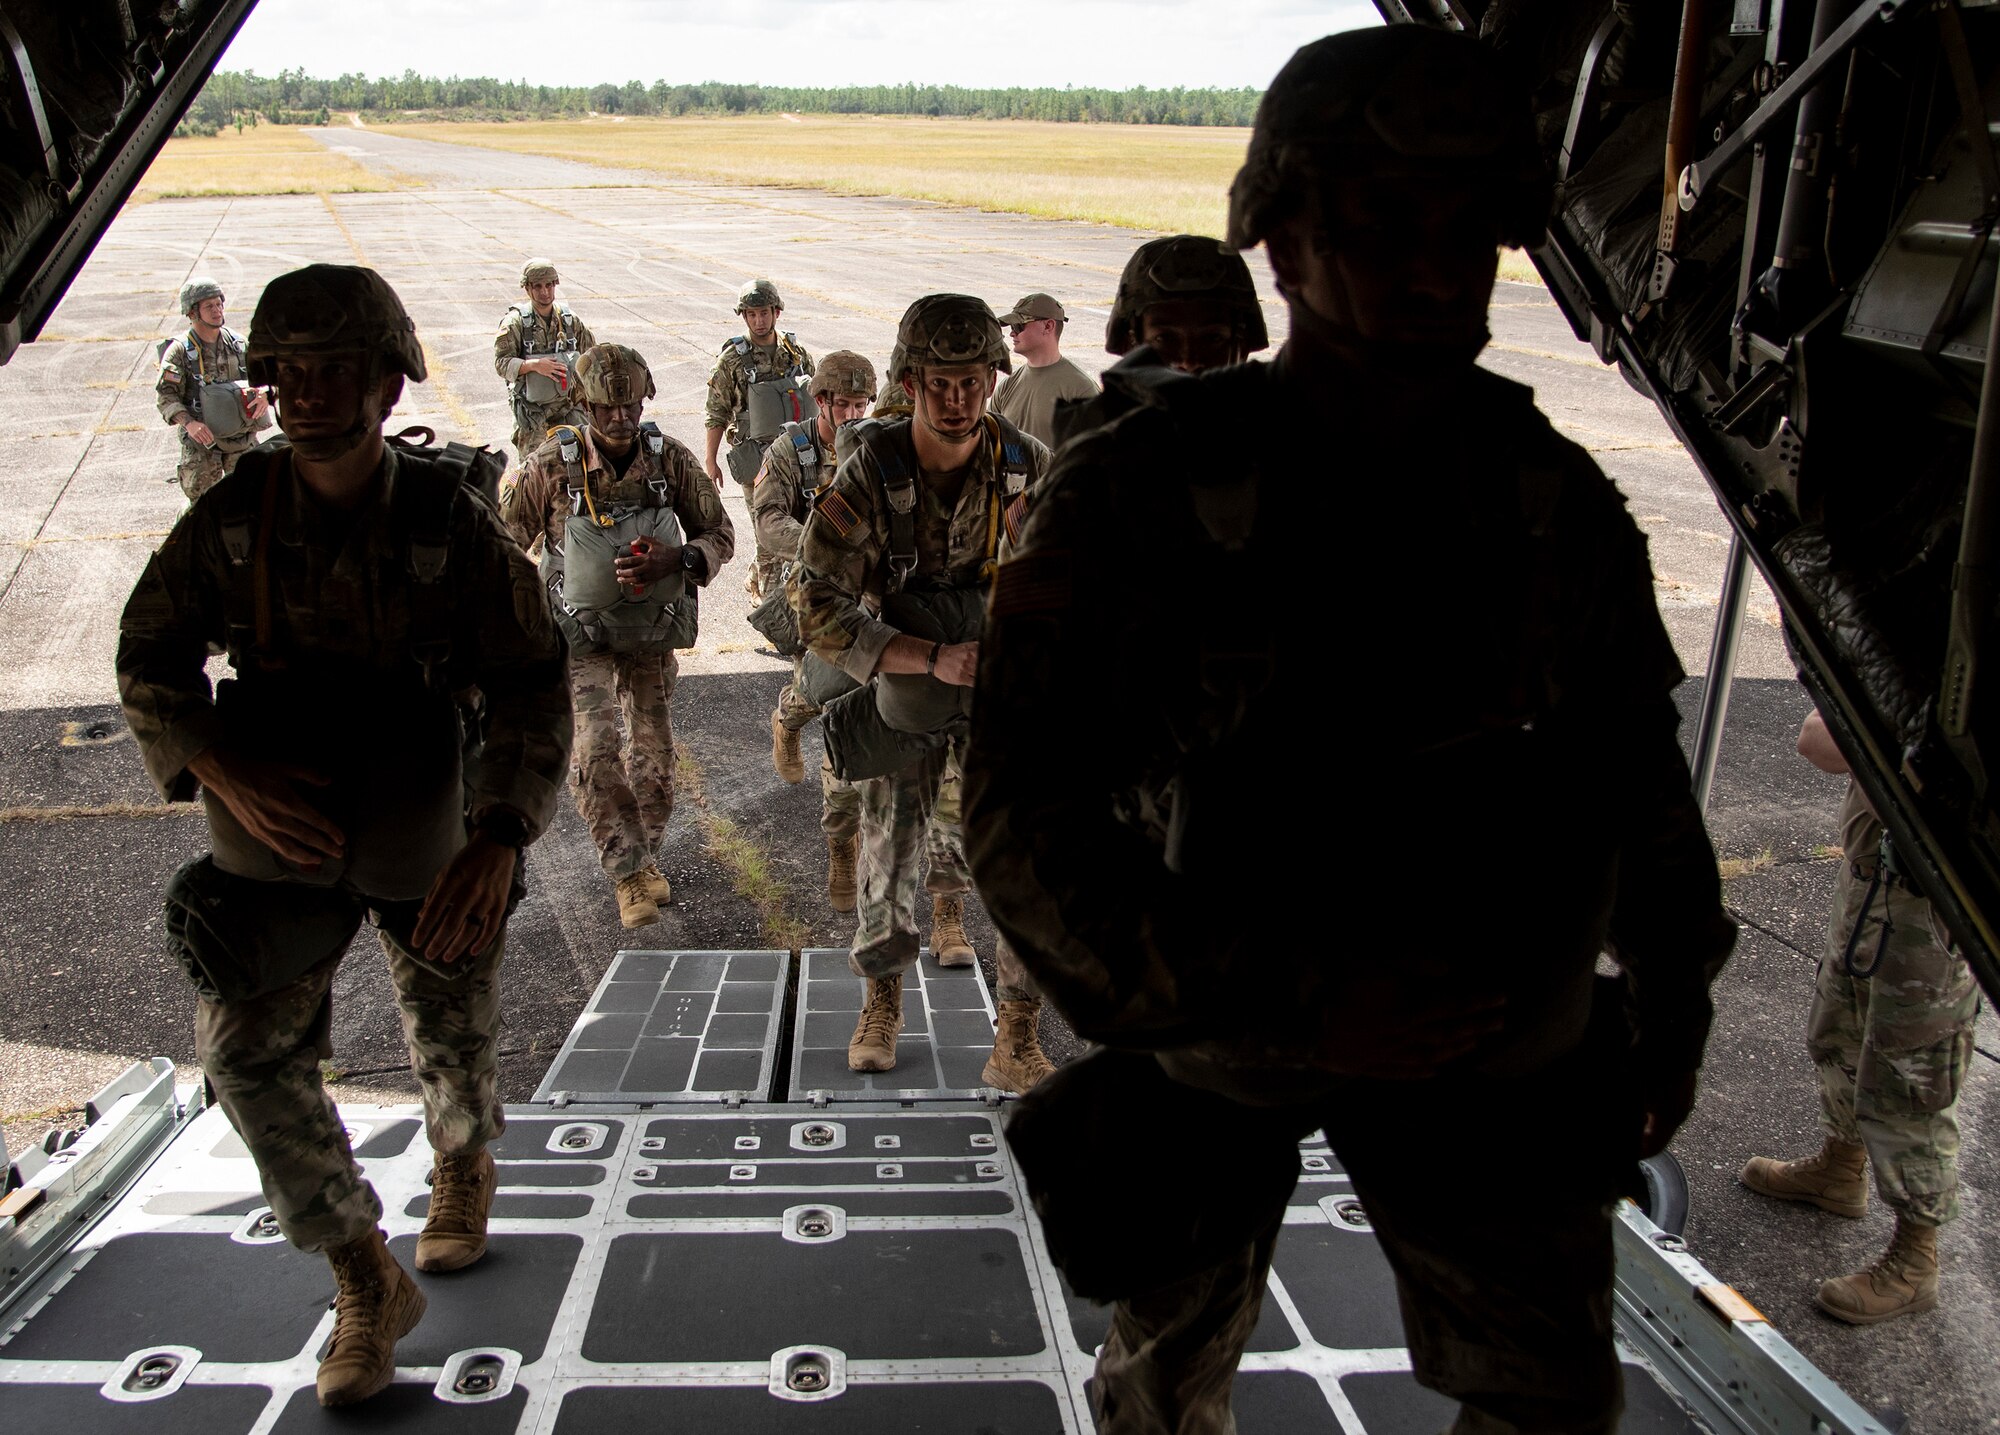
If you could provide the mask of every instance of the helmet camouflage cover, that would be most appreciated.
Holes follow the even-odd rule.
[[[888,374],[890,382],[899,385],[903,378],[926,365],[990,364],[1003,372],[1011,372],[1011,357],[1000,322],[984,299],[963,294],[934,294],[918,299],[907,309],[899,325]]]
[[[245,349],[246,368],[253,384],[275,384],[275,360],[287,354],[365,353],[419,383],[427,377],[426,361],[409,316],[393,288],[374,270],[357,266],[314,264],[277,276],[265,288],[255,308]]]
[[[735,312],[740,313],[748,308],[765,307],[782,310],[784,306],[779,292],[773,282],[765,278],[758,278],[750,281],[740,290],[735,305]]]
[[[521,275],[521,283],[523,287],[533,284],[547,283],[552,284],[560,282],[558,272],[553,262],[545,258],[536,257],[530,259],[524,264]]]
[[[184,316],[191,315],[196,307],[211,298],[224,298],[224,291],[217,281],[207,276],[197,276],[192,278],[180,288],[178,296],[179,312]]]
[[[1268,334],[1250,271],[1240,254],[1213,238],[1184,234],[1155,238],[1138,247],[1124,268],[1106,326],[1106,352],[1121,356],[1139,344],[1143,313],[1154,304],[1173,301],[1210,301],[1224,307],[1241,332],[1247,351],[1256,352],[1269,346]]]
[[[576,371],[579,390],[584,402],[604,405],[629,404],[653,397],[657,391],[647,363],[632,347],[604,342],[585,351],[577,360]]]
[[[819,362],[810,382],[809,393],[816,398],[825,395],[874,399],[878,387],[874,369],[865,357],[853,351],[840,350],[825,355]]]
[[[1358,177],[1418,178],[1490,192],[1501,222],[1501,243],[1526,246],[1541,241],[1552,202],[1552,184],[1535,139],[1530,98],[1487,45],[1464,33],[1401,23],[1329,36],[1300,48],[1275,77],[1258,107],[1246,161],[1230,186],[1227,243],[1240,250],[1258,244],[1333,180]]]

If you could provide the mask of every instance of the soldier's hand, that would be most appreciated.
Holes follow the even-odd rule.
[[[325,859],[344,855],[344,832],[300,791],[300,786],[326,787],[330,780],[326,775],[302,766],[262,761],[210,747],[189,762],[189,771],[223,803],[249,834],[285,860],[309,872],[318,870]]]
[[[1414,994],[1406,985],[1386,982],[1364,983],[1343,995],[1325,1033],[1320,1065],[1334,1074],[1384,1080],[1417,1080],[1435,1076],[1450,1064],[1471,1054],[1504,1025],[1506,998],[1498,995],[1476,995],[1439,998],[1433,993]]]
[[[200,421],[191,419],[185,426],[186,433],[196,442],[203,447],[212,447],[215,441],[214,433],[211,428]]]
[[[560,359],[544,357],[522,360],[520,371],[554,377],[565,370],[566,366]]]
[[[644,540],[635,540],[630,546],[631,551],[617,557],[614,562],[615,576],[620,585],[629,588],[648,585],[670,576],[681,569],[681,545],[666,545]]]
[[[477,833],[434,880],[412,932],[412,946],[430,960],[449,963],[487,948],[500,933],[515,871],[516,850]]]
[[[975,641],[959,644],[949,644],[940,649],[934,671],[934,677],[948,684],[969,687],[975,684],[978,665],[979,643]]]
[[[244,404],[246,418],[253,424],[269,411],[269,401],[263,391],[254,388],[246,390]]]
[[[1646,1159],[1665,1150],[1680,1127],[1690,1115],[1695,1101],[1698,1072],[1691,1071],[1674,1076],[1658,1078],[1645,1084],[1642,1090],[1645,1119],[1641,1140],[1640,1159]]]
[[[704,459],[704,465],[705,471],[712,482],[718,486],[718,492],[724,481],[722,470],[718,462],[712,459]]]

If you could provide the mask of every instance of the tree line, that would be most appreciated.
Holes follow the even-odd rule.
[[[401,77],[370,78],[356,73],[322,80],[295,68],[267,77],[248,71],[217,72],[208,80],[183,124],[183,132],[213,134],[222,127],[250,122],[325,123],[333,111],[357,111],[364,115],[492,120],[580,117],[589,113],[635,116],[737,115],[773,113],[855,114],[1203,126],[1248,126],[1262,92],[1255,89],[976,88],[911,84],[823,88],[722,83],[672,84],[667,82],[555,86],[489,78],[429,77],[407,69]]]

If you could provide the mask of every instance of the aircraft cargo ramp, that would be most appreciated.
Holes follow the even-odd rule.
[[[15,1160],[0,1235],[0,1421],[8,1429],[111,1435],[258,1435],[346,1428],[484,1435],[651,1429],[782,1435],[796,1432],[1089,1432],[1085,1385],[1109,1312],[1066,1295],[1003,1139],[1004,1106],[977,1086],[977,1049],[991,1041],[991,1003],[976,974],[921,963],[895,1074],[861,1079],[826,1058],[855,988],[840,952],[621,952],[531,1103],[509,1109],[489,1254],[466,1272],[418,1277],[431,1300],[426,1318],[400,1345],[395,1385],[365,1407],[323,1412],[313,1398],[314,1367],[331,1325],[329,1268],[279,1236],[239,1139],[163,1059],[136,1066],[92,1103],[93,1124],[68,1145]],[[1450,1406],[1410,1377],[1390,1273],[1332,1153],[1308,1139],[1266,1302],[1236,1389],[1242,1435],[1429,1435],[1449,1422]],[[1627,1432],[1883,1432],[1663,1229],[1628,1204],[1619,1221],[1619,1328],[1627,1378]],[[406,1262],[426,1211],[430,1158],[416,1107],[343,1107],[353,1145],[382,1197],[392,1246]],[[1505,1203],[1533,1194],[1470,1189],[1466,1211],[1506,1240]],[[1132,1201],[1172,1199],[1135,1168]]]

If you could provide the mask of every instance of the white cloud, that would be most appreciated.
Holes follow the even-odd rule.
[[[298,67],[321,77],[350,72],[508,77],[554,84],[716,80],[826,86],[914,81],[972,86],[1263,86],[1296,47],[1325,33],[1378,22],[1368,0],[865,0],[593,0],[572,7],[526,0],[261,0],[223,59],[222,68],[274,72]]]

